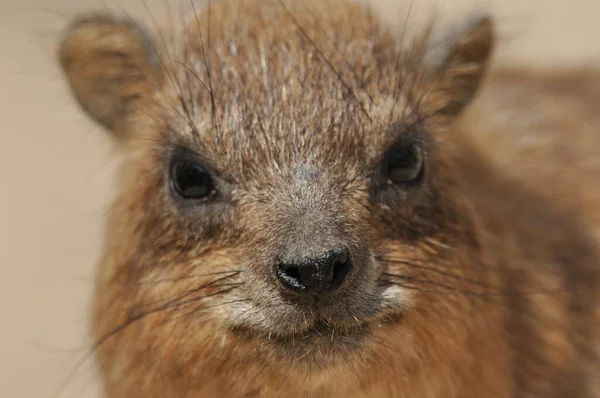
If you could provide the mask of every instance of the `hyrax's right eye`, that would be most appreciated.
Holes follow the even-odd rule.
[[[190,160],[179,159],[172,161],[169,174],[170,182],[174,191],[181,197],[185,199],[200,199],[207,198],[215,193],[214,183],[209,173],[204,167],[197,163]]]

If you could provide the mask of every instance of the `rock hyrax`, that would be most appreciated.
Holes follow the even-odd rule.
[[[270,1],[225,0],[192,14],[189,24],[151,36],[133,22],[108,15],[83,16],[74,21],[61,42],[59,59],[71,88],[82,108],[113,135],[127,155],[120,173],[120,189],[110,215],[95,302],[95,350],[108,398],[250,397],[600,398],[599,226],[600,76],[593,72],[547,74],[523,71],[493,71],[487,66],[495,45],[492,18],[480,17],[444,43],[448,50],[435,62],[427,62],[432,46],[428,29],[406,44],[368,8],[342,0]]]

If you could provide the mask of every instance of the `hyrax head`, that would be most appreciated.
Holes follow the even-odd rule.
[[[60,62],[75,96],[84,110],[113,134],[126,153],[119,194],[110,217],[105,256],[100,267],[101,283],[97,293],[96,332],[100,341],[130,332],[138,344],[119,348],[114,358],[144,352],[177,362],[200,361],[230,347],[263,340],[269,354],[320,344],[320,356],[368,343],[372,330],[388,320],[391,325],[408,308],[427,306],[429,290],[436,290],[437,269],[464,260],[463,247],[478,245],[474,222],[443,141],[451,139],[453,121],[473,98],[485,71],[492,45],[491,22],[480,19],[449,44],[445,58],[432,69],[424,63],[431,45],[424,34],[408,46],[400,44],[369,10],[340,1],[298,3],[227,1],[194,15],[188,25],[170,35],[159,33],[156,40],[130,21],[99,15],[79,19],[70,27],[60,47]]]

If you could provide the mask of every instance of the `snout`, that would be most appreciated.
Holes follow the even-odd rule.
[[[244,287],[254,307],[252,311],[256,316],[235,321],[243,322],[263,331],[283,336],[293,336],[305,330],[311,330],[320,323],[341,330],[348,330],[359,327],[369,320],[377,310],[379,303],[377,295],[377,272],[371,251],[368,229],[369,224],[361,222],[365,214],[357,210],[351,211],[355,198],[342,194],[342,188],[337,186],[329,174],[321,174],[316,168],[300,167],[283,180],[273,179],[266,196],[269,200],[249,200],[245,202],[248,207],[244,213],[253,213],[252,223],[247,224],[252,244],[248,253],[250,260],[246,276],[249,283]]]

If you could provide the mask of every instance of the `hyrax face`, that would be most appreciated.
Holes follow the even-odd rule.
[[[295,4],[266,2],[224,2],[193,16],[189,25],[173,35],[157,34],[155,41],[131,23],[104,16],[83,17],[72,26],[61,45],[60,59],[75,95],[86,112],[112,132],[128,153],[120,190],[110,221],[106,252],[100,268],[101,282],[97,298],[96,331],[100,343],[106,347],[103,364],[109,369],[129,366],[152,357],[156,372],[190,371],[236,350],[238,360],[252,356],[268,362],[283,359],[334,362],[382,342],[374,337],[380,329],[400,327],[404,313],[439,304],[432,313],[443,313],[449,296],[427,295],[445,288],[436,283],[437,274],[455,269],[455,289],[465,283],[455,265],[466,260],[464,247],[478,245],[468,203],[463,203],[444,147],[453,121],[475,94],[492,46],[490,21],[481,19],[451,46],[444,63],[435,70],[426,70],[422,61],[428,50],[426,37],[403,48],[369,11],[338,1]],[[458,308],[448,304],[447,318]]]

